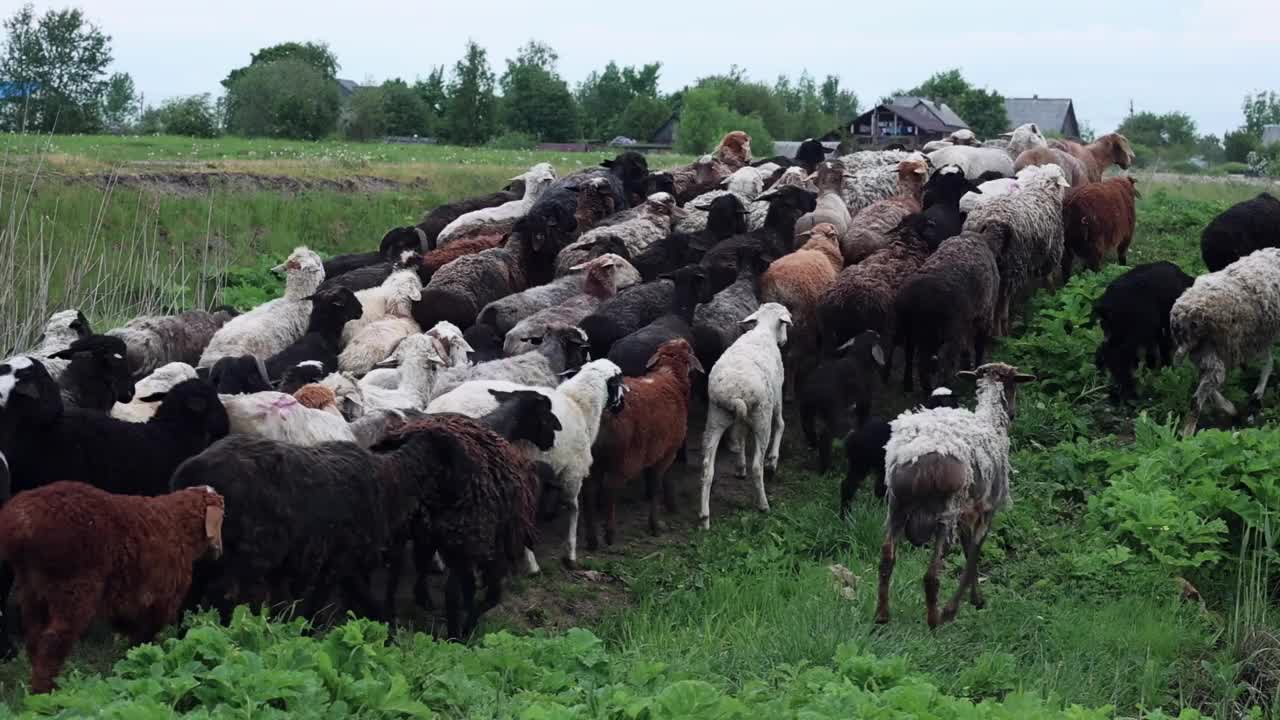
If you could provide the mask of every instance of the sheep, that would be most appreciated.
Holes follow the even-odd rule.
[[[304,361],[285,370],[276,389],[280,392],[292,395],[301,387],[310,384],[319,382],[329,374],[320,361]]]
[[[837,228],[828,223],[820,223],[813,227],[808,240],[800,249],[771,263],[760,279],[760,301],[782,304],[790,313],[794,322],[786,353],[789,388],[794,390],[796,378],[803,376],[802,367],[808,368],[818,349],[818,306],[825,292],[843,268]]]
[[[619,413],[604,415],[592,451],[591,478],[584,487],[583,505],[587,548],[594,551],[597,546],[595,522],[596,492],[602,496],[605,516],[604,540],[607,545],[613,545],[616,535],[616,495],[626,483],[643,474],[650,503],[649,528],[652,535],[658,535],[661,529],[657,514],[659,485],[668,511],[674,512],[674,493],[667,472],[685,445],[690,397],[691,372],[706,373],[688,342],[681,337],[664,342],[646,363],[646,374],[625,380],[626,404]]]
[[[921,148],[921,152],[925,153],[929,153],[956,145],[957,144],[947,140],[936,140],[925,143]]]
[[[1173,356],[1173,341],[1170,325],[1170,312],[1175,301],[1192,284],[1193,279],[1172,262],[1158,262],[1136,266],[1111,282],[1093,305],[1092,314],[1103,330],[1104,337],[1095,354],[1095,365],[1100,371],[1109,370],[1116,384],[1111,393],[1114,399],[1136,398],[1133,375],[1139,360],[1139,352],[1145,352],[1147,368],[1158,368],[1171,363]]]
[[[878,167],[885,168],[895,167],[902,161],[921,157],[921,153],[900,150],[873,151],[860,151],[844,155],[837,158],[845,167],[848,172],[857,173],[869,169]]]
[[[1090,182],[1088,172],[1083,163],[1074,156],[1064,150],[1043,146],[1029,149],[1023,152],[1015,158],[1014,166],[1016,174],[1028,167],[1054,164],[1061,168],[1072,188],[1079,188]]]
[[[578,184],[573,191],[576,195],[574,208],[572,214],[573,219],[572,238],[576,239],[625,207],[617,205],[608,179],[601,177],[591,177]],[[651,190],[647,185],[643,196],[647,197],[655,192],[669,191],[655,187]]]
[[[547,326],[542,336],[535,343],[531,337],[525,339],[536,346],[536,350],[519,355],[500,359],[467,367],[448,368],[438,374],[432,392],[433,396],[438,397],[467,382],[481,380],[504,380],[527,386],[555,387],[560,375],[567,370],[581,366],[585,361],[585,350],[588,344],[586,334],[579,328],[556,323]]]
[[[972,130],[966,129],[961,129],[953,132],[948,136],[948,140],[955,145],[959,145],[978,146],[977,136]]]
[[[1047,165],[1030,165],[1019,170],[1014,178],[988,177],[985,181],[982,177],[974,181],[979,183],[977,190],[966,193],[960,200],[959,208],[962,213],[969,214],[977,207],[988,203],[1003,195],[1019,191],[1023,187],[1035,184],[1037,178],[1044,177],[1055,179],[1062,177],[1064,182],[1070,184],[1063,169],[1054,163]]]
[[[960,201],[968,192],[979,196],[983,192],[973,181],[966,178],[959,166],[948,166],[940,169],[930,177],[925,186],[922,198],[924,216],[933,223],[926,234],[925,238],[931,250],[936,249],[945,239],[960,234],[966,214],[960,210]]]
[[[364,411],[378,409],[405,410],[422,409],[430,401],[437,377],[438,369],[447,365],[447,361],[440,355],[438,341],[425,334],[407,336],[400,344],[400,381],[396,388],[389,389],[362,382],[358,385],[353,401],[361,405]],[[351,396],[352,392],[335,386],[344,375],[331,375],[325,379],[324,384],[331,387],[341,400]]]
[[[1103,257],[1108,250],[1116,248],[1118,263],[1127,265],[1127,250],[1133,238],[1136,219],[1135,201],[1141,196],[1136,187],[1137,179],[1127,176],[1089,184],[1071,191],[1066,197],[1063,208],[1064,244],[1061,260],[1063,282],[1070,277],[1073,256],[1079,256],[1086,266],[1095,272],[1100,270]]]
[[[1201,236],[1201,254],[1209,272],[1216,272],[1258,249],[1280,246],[1280,200],[1264,191],[1256,197],[1236,204],[1216,216],[1203,230]]]
[[[841,158],[846,164],[846,173],[842,181],[841,196],[852,215],[856,217],[863,210],[874,203],[903,194],[903,162],[912,163],[907,166],[913,171],[922,165],[928,171],[929,161],[926,156],[919,153],[906,154],[900,153],[884,153],[877,156],[880,160],[892,157],[901,157],[891,164],[867,164],[857,167],[846,162],[855,159],[863,153],[859,153]],[[912,184],[923,184],[926,177],[915,179],[908,177]]]
[[[768,206],[767,201],[749,202],[735,193],[716,190],[699,196],[686,205],[686,215],[673,224],[673,237],[697,238],[696,244],[704,251],[717,242],[735,234],[745,233],[762,225]],[[759,213],[759,223],[752,227],[751,214],[758,208],[763,208],[763,212]],[[660,241],[635,257],[638,263],[644,255],[664,241]]]
[[[1014,173],[1013,159],[1006,150],[992,148],[965,146],[953,146],[929,153],[927,157],[933,167],[942,167],[948,165],[959,165],[969,179],[976,179],[985,172],[996,172],[1005,177],[1012,177]]]
[[[263,360],[250,355],[244,355],[237,357],[225,357],[218,360],[210,369],[197,368],[197,375],[207,380],[212,387],[220,394],[227,395],[247,394],[271,390],[271,383]]]
[[[674,294],[674,284],[669,280],[659,280],[631,287],[618,293],[615,297],[602,301],[593,312],[582,319],[577,325],[587,334],[592,357],[606,357],[615,342],[662,316],[671,306]]]
[[[499,206],[478,210],[462,215],[443,228],[437,236],[436,245],[441,248],[452,242],[476,235],[502,234],[509,232],[517,219],[527,213],[534,203],[556,178],[555,169],[548,163],[538,163],[521,176],[525,185],[524,195],[520,200],[509,202]]]
[[[800,383],[795,393],[803,432],[807,443],[819,452],[818,467],[824,474],[830,467],[831,445],[843,418],[851,408],[854,412],[858,427],[864,424],[869,416],[872,398],[880,371],[886,364],[885,351],[878,333],[873,330],[865,330],[838,348],[839,357],[824,361]]]
[[[622,371],[608,359],[599,359],[586,364],[571,378],[555,388],[531,388],[504,381],[479,381],[467,383],[433,400],[427,409],[428,413],[454,412],[472,417],[479,417],[492,411],[497,404],[490,391],[536,390],[550,398],[553,410],[562,427],[552,448],[538,456],[553,468],[563,502],[570,507],[566,555],[562,559],[567,568],[577,567],[577,532],[579,512],[579,494],[592,464],[591,450],[597,436],[603,411],[617,412],[624,408]]]
[[[151,499],[114,495],[82,483],[62,481],[24,493],[0,509],[0,557],[10,564],[20,588],[20,603],[29,660],[32,666],[31,693],[49,693],[73,645],[98,617],[127,632],[131,644],[150,642],[161,629],[177,622],[191,579],[193,563],[210,552],[217,556],[222,550],[223,498],[209,487],[197,487]]]
[[[997,316],[997,332],[1001,335],[1007,334],[1009,327],[1009,310],[1011,303],[1032,287],[1035,278],[1049,280],[1061,264],[1064,245],[1062,202],[1063,190],[1068,184],[1060,171],[1056,173],[1043,173],[1020,185],[1018,192],[1000,196],[973,210],[966,219],[964,228],[980,231],[993,224],[1004,224],[1011,230],[1012,236],[1000,258],[1001,282]]]
[[[1048,148],[1048,143],[1036,123],[1026,123],[1014,129],[1009,135],[1009,141],[1005,149],[1010,158],[1015,160],[1026,151],[1036,148]]]
[[[783,365],[781,351],[787,340],[787,331],[793,320],[786,308],[776,303],[763,303],[758,310],[742,320],[749,329],[730,346],[711,370],[708,380],[708,408],[704,431],[702,460],[700,522],[704,529],[710,528],[710,495],[719,443],[725,431],[736,425],[747,431],[752,447],[751,476],[755,486],[757,508],[764,513],[770,509],[765,491],[765,469],[771,474],[776,470],[782,437],[785,426],[782,410]],[[740,443],[740,464],[745,464],[745,443]]]
[[[1118,133],[1109,133],[1086,145],[1067,140],[1054,140],[1049,143],[1049,147],[1059,149],[1067,152],[1081,161],[1085,168],[1090,182],[1101,181],[1103,172],[1113,164],[1125,169],[1131,167],[1135,156],[1126,137]]]
[[[977,584],[977,560],[995,511],[1009,503],[1009,446],[1008,431],[1016,410],[1017,385],[1037,379],[1003,363],[989,363],[960,374],[978,380],[976,409],[942,408],[903,413],[891,423],[892,434],[886,447],[885,482],[889,511],[881,561],[876,622],[883,624],[889,621],[889,586],[895,562],[895,540],[903,534],[915,546],[933,541],[934,552],[924,580],[928,623],[931,629],[954,618],[965,590],[970,588],[972,605],[981,609],[983,602]],[[957,591],[940,614],[937,605],[940,572],[948,548],[957,539],[962,543],[967,561]]]
[[[920,212],[922,208],[921,200],[924,186],[928,178],[928,167],[922,160],[907,160],[898,165],[898,193],[891,197],[876,201],[859,211],[847,234],[841,235],[841,248],[846,264],[857,263],[874,252],[888,245],[891,240],[890,233],[907,215]]]
[[[895,339],[896,320],[894,302],[902,286],[922,265],[930,255],[927,239],[931,221],[918,213],[907,216],[889,232],[889,244],[856,264],[845,268],[823,294],[818,304],[817,313],[822,346],[828,352],[835,350],[864,330],[875,330],[885,339]],[[888,349],[884,371],[886,379],[891,370],[894,343]]]
[[[493,329],[486,325],[474,325],[463,332],[463,338],[473,349],[467,353],[469,362],[476,363],[497,359],[503,356],[503,338],[499,337]]]
[[[375,252],[357,253],[339,255],[323,261],[324,277],[330,281],[352,272],[364,270],[361,275],[371,272],[363,269],[377,267],[376,273],[367,275],[368,280],[347,284],[353,278],[345,278],[341,285],[355,291],[378,285],[391,272],[393,264],[407,251],[425,252],[425,234],[421,229],[414,227],[394,228],[386,233],[380,242],[379,250]]]
[[[833,153],[834,149],[828,148],[818,141],[812,138],[805,138],[796,149],[795,162],[808,173],[814,173],[821,162],[826,159],[827,155]]]
[[[421,250],[425,252],[436,248],[439,233],[450,223],[468,212],[494,207],[520,200],[524,193],[523,181],[513,181],[508,187],[498,192],[441,205],[425,213],[415,228],[421,232]]]
[[[558,305],[576,296],[583,294],[589,276],[594,272],[595,282],[600,282],[607,273],[616,287],[627,287],[640,280],[639,275],[619,254],[607,253],[570,268],[572,274],[563,276],[548,284],[530,288],[490,303],[481,310],[476,323],[490,325],[499,336],[504,336],[524,319],[536,313]]]
[[[914,387],[914,368],[918,368],[920,384],[930,389],[939,355],[955,356],[972,348],[975,366],[983,362],[986,344],[995,333],[1001,278],[998,262],[1013,237],[1007,226],[996,224],[978,232],[967,229],[960,235],[946,240],[923,263],[915,273],[897,284],[898,290],[890,308],[894,325],[893,346],[904,346],[903,389],[910,394]]]
[[[230,433],[263,437],[302,446],[309,446],[332,441],[355,442],[355,435],[346,420],[319,409],[311,409],[301,404],[294,396],[272,391],[265,391],[244,395],[219,395],[225,409]]]
[[[616,296],[618,290],[635,284],[632,280],[634,270],[628,271],[629,265],[617,255],[608,254],[589,262],[587,270],[581,282],[581,292],[552,307],[534,313],[515,324],[501,341],[500,355],[514,356],[536,349],[531,338],[538,338],[539,342],[549,324],[558,322],[568,325],[576,325],[593,312],[605,301]]]
[[[273,268],[273,272],[287,272],[285,296],[255,307],[250,311],[231,319],[215,333],[201,355],[196,367],[210,367],[221,358],[246,354],[261,358],[267,358],[281,351],[305,333],[311,309],[311,302],[306,299],[316,291],[324,278],[322,262],[317,254],[301,246],[296,248],[285,262]]]
[[[358,375],[366,374],[378,363],[389,357],[404,338],[422,332],[419,325],[411,316],[415,309],[414,303],[422,300],[423,292],[411,287],[406,295],[397,293],[388,299],[385,316],[359,329],[337,358],[338,369]]]
[[[145,423],[134,423],[116,419],[104,413],[73,408],[52,410],[41,417],[24,417],[17,427],[13,446],[4,450],[9,461],[15,492],[41,486],[58,480],[81,479],[110,492],[125,494],[157,495],[166,492],[168,477],[179,464],[228,432],[227,414],[213,389],[201,380],[185,380],[164,393],[147,396],[144,401],[161,401],[153,417]]]
[[[477,254],[483,251],[499,247],[504,239],[504,235],[496,234],[477,236],[453,242],[446,246],[434,249],[422,255],[418,264],[414,267],[422,283],[429,283],[434,274],[454,260],[460,257]]]
[[[116,402],[129,403],[133,398],[135,385],[126,357],[127,349],[124,341],[114,336],[92,335],[87,338],[76,340],[67,348],[51,355],[50,359],[70,361],[57,380],[64,403],[68,406],[108,413]]]
[[[340,418],[345,418],[337,406],[337,397],[333,390],[318,383],[312,383],[301,387],[291,394],[298,403],[304,407],[310,409],[323,411]]]
[[[852,216],[840,193],[845,172],[844,166],[837,161],[825,161],[820,164],[816,173],[816,184],[819,190],[814,211],[800,217],[796,222],[794,231],[797,235],[809,231],[817,224],[826,223],[833,225],[838,236],[842,238],[851,230]]]
[[[675,338],[692,339],[692,322],[694,309],[699,299],[703,297],[707,272],[698,266],[692,265],[676,271],[668,277],[674,284],[671,306],[667,312],[646,325],[619,339],[609,349],[608,358],[620,367],[625,375],[634,377],[645,374],[648,362],[661,344]]]
[[[775,187],[760,196],[769,202],[769,210],[764,226],[745,235],[738,235],[721,242],[707,251],[699,263],[707,269],[713,291],[719,291],[735,280],[737,273],[739,254],[745,250],[757,255],[773,259],[794,251],[795,227],[800,217],[816,209],[816,195],[798,186]]]
[[[111,408],[110,415],[114,418],[131,422],[142,423],[153,417],[158,407],[158,401],[152,400],[144,402],[143,399],[159,393],[165,393],[182,381],[198,378],[196,370],[190,365],[182,362],[172,362],[160,367],[136,383],[134,399],[127,403],[117,403]]]
[[[560,251],[556,258],[556,276],[563,276],[590,259],[588,250],[598,243],[612,239],[621,241],[627,252],[627,257],[634,257],[662,238],[670,234],[673,219],[684,216],[685,211],[676,205],[674,197],[667,193],[655,193],[635,208],[630,220],[614,225],[602,225],[588,232]]]
[[[357,335],[366,327],[389,316],[405,318],[410,316],[412,303],[421,298],[421,294],[423,287],[421,279],[413,269],[402,269],[391,274],[381,285],[356,292],[355,296],[359,302],[360,312],[356,318],[349,320],[342,330],[341,339],[341,347],[346,348]]]
[[[699,304],[694,312],[692,330],[694,347],[699,360],[704,367],[712,367],[728,347],[739,338],[743,331],[741,319],[755,312],[760,306],[759,293],[760,276],[766,265],[757,255],[745,250],[739,254],[736,279],[726,287],[713,295],[709,301]]]
[[[447,321],[441,321],[425,333],[432,341],[439,356],[443,358],[447,367],[467,367],[477,362],[474,358],[476,351],[464,333]],[[361,379],[361,384],[393,389],[399,386],[401,379],[398,367],[404,356],[401,343],[391,355]],[[501,356],[499,352],[495,357],[485,359],[484,362]]]
[[[668,169],[666,172],[671,175],[675,191],[674,195],[679,201],[684,202],[716,186],[735,171],[751,163],[750,135],[741,131],[731,131],[724,136],[713,154],[700,157],[691,165]]]
[[[1170,327],[1176,347],[1174,363],[1188,355],[1199,371],[1200,379],[1191,408],[1183,420],[1182,433],[1185,438],[1193,435],[1206,402],[1213,400],[1222,411],[1234,417],[1237,409],[1220,392],[1226,378],[1226,369],[1256,360],[1262,363],[1260,379],[1249,399],[1249,416],[1257,416],[1273,364],[1272,349],[1280,332],[1280,248],[1264,248],[1247,255],[1221,270],[1196,277],[1193,285],[1179,296],[1170,310]]]
[[[311,297],[312,309],[306,333],[288,347],[264,361],[269,380],[278,381],[288,369],[303,361],[318,361],[326,371],[332,372],[338,365],[338,354],[344,326],[361,317],[362,310],[361,305],[354,292],[343,287],[319,291]]]
[[[162,365],[178,361],[192,366],[199,361],[201,354],[215,333],[238,313],[233,308],[225,307],[213,312],[194,310],[175,315],[143,316],[131,320],[122,327],[107,331],[107,335],[118,337],[126,343],[129,367],[135,378],[145,377]]]

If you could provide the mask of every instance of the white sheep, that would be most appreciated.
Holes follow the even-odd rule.
[[[469,366],[450,368],[441,372],[437,378],[432,392],[433,396],[442,395],[467,382],[482,380],[504,380],[527,386],[556,387],[562,372],[581,365],[588,352],[588,339],[586,333],[580,328],[559,323],[550,323],[543,331],[534,350],[510,357],[505,357]]]
[[[523,174],[511,179],[514,181],[523,181],[525,189],[523,197],[519,200],[508,202],[498,206],[477,210],[463,214],[444,227],[437,237],[436,246],[441,248],[450,242],[477,234],[501,234],[509,231],[516,221],[525,215],[534,203],[557,178],[555,169],[548,163],[538,163]]]
[[[758,167],[745,166],[731,173],[721,184],[724,189],[740,196],[744,200],[744,204],[753,200],[763,192],[764,175]]]
[[[403,271],[395,275],[409,274],[400,282],[392,286],[385,299],[384,316],[359,328],[338,356],[338,370],[361,375],[366,374],[377,364],[388,358],[404,338],[422,331],[412,315],[413,303],[422,299],[421,283],[412,271]]]
[[[1260,362],[1262,367],[1258,383],[1249,399],[1249,415],[1258,413],[1273,366],[1273,348],[1280,335],[1280,248],[1266,248],[1253,252],[1218,271],[1199,276],[1173,304],[1170,314],[1170,329],[1177,346],[1175,362],[1188,355],[1199,370],[1199,382],[1192,405],[1183,422],[1182,434],[1189,437],[1195,433],[1199,416],[1210,399],[1228,415],[1236,416],[1236,407],[1220,393],[1228,369],[1250,362]]]
[[[1019,155],[1027,150],[1038,147],[1048,147],[1048,142],[1035,123],[1026,123],[1014,129],[1009,135],[1009,142],[1005,150],[1008,155],[1015,160]]]
[[[231,319],[214,334],[201,356],[198,367],[210,367],[219,359],[229,356],[251,355],[264,359],[276,355],[304,335],[309,322],[312,304],[308,298],[314,293],[324,279],[323,262],[318,254],[301,246],[296,248],[285,262],[273,268],[272,272],[286,272],[286,288],[284,296],[255,307],[250,311]]]
[[[341,345],[345,348],[363,328],[390,315],[401,317],[411,317],[412,302],[420,298],[423,287],[421,279],[416,270],[409,268],[392,272],[381,285],[356,292],[356,297],[360,301],[362,310],[361,317],[347,322],[342,331]]]
[[[265,391],[246,395],[219,395],[226,410],[231,432],[237,434],[252,434],[279,441],[308,446],[331,441],[356,442],[356,437],[344,419],[324,411],[305,407],[298,402],[293,396],[273,391]]]
[[[553,470],[562,493],[563,502],[569,506],[569,524],[565,565],[572,567],[577,563],[577,530],[579,511],[579,493],[592,465],[592,448],[599,430],[601,412],[620,409],[625,388],[620,368],[609,360],[601,359],[588,363],[575,375],[555,388],[530,387],[504,381],[478,381],[466,383],[432,401],[426,410],[430,413],[454,412],[478,418],[495,409],[499,405],[489,390],[511,391],[531,390],[544,394],[551,400],[553,411],[561,425],[551,449],[538,454],[538,458],[548,464]]]
[[[1017,191],[1021,187],[1020,183],[1026,183],[1037,177],[1044,176],[1055,179],[1060,176],[1066,181],[1066,177],[1061,167],[1055,164],[1042,166],[1037,165],[1024,167],[1016,173],[1016,178],[1001,178],[985,181],[979,185],[980,194],[969,192],[960,199],[959,208],[964,213],[970,213],[976,208],[989,202],[1000,196]]]
[[[915,546],[934,542],[934,554],[925,579],[929,627],[952,620],[965,590],[971,588],[973,605],[983,605],[976,583],[978,555],[995,511],[1008,504],[1010,468],[1008,430],[1016,410],[1016,385],[1036,378],[1004,363],[990,363],[959,375],[977,379],[977,397],[975,410],[945,407],[904,412],[890,424],[891,436],[885,447],[885,481],[888,518],[880,568],[879,599],[876,620],[879,624],[889,620],[889,584],[895,560],[895,540],[904,534]],[[938,577],[948,547],[958,539],[964,543],[966,566],[958,589],[940,617],[937,607]]]
[[[960,165],[968,179],[975,180],[985,173],[994,172],[1004,177],[1011,177],[1015,174],[1013,160],[1005,150],[991,148],[956,145],[931,152],[927,155],[933,168],[940,168],[947,165]]]
[[[136,383],[134,396],[130,403],[116,403],[109,414],[116,419],[139,423],[146,422],[153,416],[160,405],[159,401],[147,402],[142,399],[155,394],[167,392],[181,382],[199,377],[196,370],[188,364],[180,362],[172,362],[160,367],[144,378]]]
[[[400,383],[394,390],[362,382],[358,386],[358,398],[353,396],[351,389],[346,386],[350,376],[336,373],[327,377],[321,383],[333,390],[340,401],[348,401],[360,405],[364,413],[377,409],[416,410],[426,407],[432,396],[439,368],[446,366],[446,360],[440,355],[436,341],[426,334],[414,334],[405,338],[401,343]]]
[[[751,477],[755,484],[757,509],[768,512],[769,505],[764,486],[765,468],[776,470],[784,427],[783,412],[783,387],[784,369],[781,351],[787,340],[787,330],[793,323],[789,310],[777,303],[765,303],[740,322],[748,329],[727,349],[713,367],[708,379],[708,408],[704,432],[700,520],[703,528],[710,527],[710,494],[715,472],[716,455],[722,435],[731,428],[752,442]],[[745,464],[745,441],[740,446],[739,464]]]
[[[465,338],[463,332],[454,324],[446,320],[439,322],[424,334],[435,341],[437,353],[445,360],[445,367],[451,368],[460,367],[467,367],[473,364],[469,358],[469,353],[476,351]],[[371,370],[361,379],[361,383],[393,390],[400,385],[400,374],[398,367],[404,359],[403,341],[396,348],[396,350],[381,364],[397,366],[395,367],[377,367]]]

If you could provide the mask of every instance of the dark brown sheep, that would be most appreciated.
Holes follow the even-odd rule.
[[[1078,256],[1093,272],[1100,270],[1104,255],[1113,248],[1117,251],[1118,260],[1121,265],[1127,265],[1127,250],[1133,238],[1136,218],[1135,199],[1140,196],[1136,186],[1137,178],[1126,176],[1090,184],[1070,191],[1065,200],[1063,213],[1065,246],[1062,258],[1063,281],[1070,276],[1073,256]]]

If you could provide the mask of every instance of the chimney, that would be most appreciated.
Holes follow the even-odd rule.
[[[1033,100],[1038,100],[1038,94],[1033,94]]]

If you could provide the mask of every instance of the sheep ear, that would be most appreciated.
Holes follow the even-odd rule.
[[[697,372],[706,375],[706,370],[694,352],[690,352],[689,355],[690,365],[690,369]]]
[[[1036,375],[1021,373],[1019,373],[1014,376],[1013,381],[1016,383],[1022,383],[1036,381],[1037,379]]]
[[[979,377],[978,373],[968,370],[964,370],[957,372],[956,376],[960,378],[975,379]]]
[[[505,391],[494,389],[490,389],[489,392],[500,404],[510,399],[515,396],[515,393],[509,391]]]
[[[224,516],[224,508],[216,505],[206,505],[205,522],[206,537],[210,542],[211,546],[219,552],[222,550],[222,528]]]
[[[563,371],[558,374],[559,377],[565,380],[569,379],[573,377],[579,372],[580,368],[574,367],[576,368],[569,368]]]
[[[164,391],[151,394],[144,397],[138,398],[139,402],[150,403],[161,402],[168,395],[168,391]]]
[[[886,360],[884,351],[880,345],[877,344],[872,347],[871,353],[874,360],[879,366],[884,367],[886,363]]]

